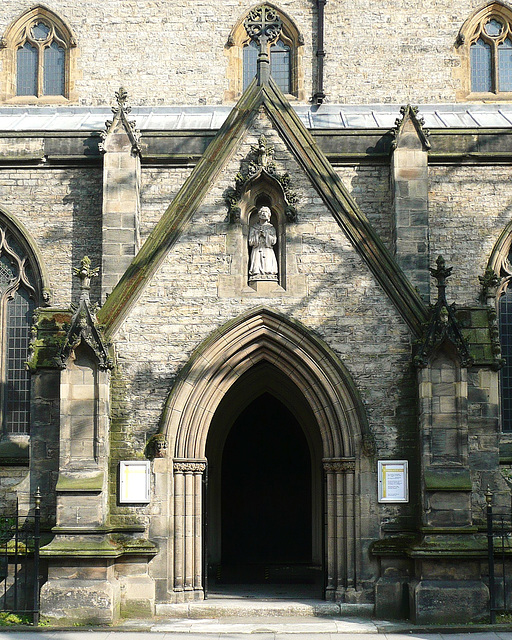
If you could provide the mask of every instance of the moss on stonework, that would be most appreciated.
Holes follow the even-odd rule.
[[[151,618],[153,615],[153,610],[151,602],[148,600],[129,600],[131,601],[121,603],[121,617],[134,619],[143,618]]]
[[[463,335],[468,344],[469,352],[473,360],[475,365],[496,365],[496,356],[493,346],[488,308],[477,307],[473,308],[466,307],[457,309],[455,314]]]
[[[104,478],[104,472],[100,472],[92,475],[73,475],[75,476],[60,474],[56,486],[56,491],[61,492],[100,492],[103,490]]]
[[[28,439],[23,441],[18,441],[4,440],[0,442],[0,461],[2,464],[21,465],[28,465],[29,461],[29,442]]]
[[[370,552],[374,555],[380,556],[389,555],[403,555],[411,545],[417,542],[417,536],[412,534],[387,538],[373,542],[370,547]]]
[[[426,470],[424,475],[425,489],[432,491],[472,491],[472,486],[469,469],[444,469]]]
[[[135,538],[135,539],[117,534],[107,535],[100,535],[96,540],[86,539],[81,539],[75,536],[72,540],[64,540],[57,538],[53,540],[48,544],[41,548],[41,557],[47,557],[57,556],[72,557],[119,557],[125,555],[135,555],[152,556],[157,554],[157,548],[153,543],[146,539]]]
[[[33,329],[33,333],[34,337],[31,344],[31,356],[28,362],[29,369],[33,371],[39,368],[55,368],[57,365],[57,356],[66,338],[67,332],[69,328],[72,315],[72,310],[50,309],[38,309],[36,312],[36,320]]]
[[[145,505],[140,508],[131,506],[127,507],[119,505],[117,501],[117,495],[119,464],[120,460],[145,460],[144,452],[145,444],[140,446],[136,442],[132,432],[132,413],[130,409],[129,395],[126,381],[123,377],[121,367],[117,366],[112,370],[111,381],[111,414],[110,437],[110,457],[107,475],[109,502],[109,523],[113,526],[138,525],[145,526],[144,515],[140,513],[140,509],[144,509]]]

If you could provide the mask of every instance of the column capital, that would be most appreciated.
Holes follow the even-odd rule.
[[[203,473],[206,469],[207,461],[205,460],[185,459],[173,460],[173,468],[175,473]]]
[[[323,459],[323,463],[324,471],[328,473],[355,473],[355,460],[337,459],[328,459]]]

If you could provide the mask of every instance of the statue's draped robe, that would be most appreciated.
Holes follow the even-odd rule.
[[[249,244],[252,248],[250,260],[249,273],[249,277],[273,276],[271,279],[277,279],[278,269],[277,261],[273,247],[277,241],[276,231],[272,224],[266,222],[262,224],[256,224],[251,227],[249,231]]]

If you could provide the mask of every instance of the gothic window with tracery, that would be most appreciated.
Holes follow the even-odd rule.
[[[265,3],[241,17],[228,38],[227,54],[229,59],[228,68],[229,89],[224,96],[227,101],[236,100],[249,85],[255,76],[257,70],[258,46],[255,41],[250,38],[244,26],[244,22],[251,12],[266,8],[279,18],[281,25],[281,30],[279,36],[270,46],[270,74],[283,93],[294,96],[301,100],[305,99],[302,57],[304,40],[295,23],[286,13],[270,4]]]
[[[11,230],[2,225],[0,229],[0,326],[3,348],[0,358],[1,392],[0,409],[4,434],[21,434],[28,433],[30,429],[30,376],[25,363],[27,362],[33,314],[38,296],[34,272],[27,254],[19,240]]]
[[[17,49],[17,71],[16,75],[17,85],[17,95],[21,96],[32,95],[36,96],[47,95],[65,95],[65,68],[66,44],[63,37],[53,25],[37,19],[25,27]]]
[[[3,40],[5,47],[3,54],[4,59],[3,78],[4,89],[2,98],[12,101],[23,102],[57,101],[72,97],[74,85],[74,71],[75,67],[74,52],[76,44],[69,28],[58,16],[46,8],[38,6],[24,14],[10,26]]]
[[[466,22],[458,36],[458,44],[463,46],[463,67],[467,65],[467,79],[468,83],[466,95],[477,94],[491,94],[498,97],[502,94],[510,94],[512,90],[512,12],[498,2],[488,5],[474,15]]]

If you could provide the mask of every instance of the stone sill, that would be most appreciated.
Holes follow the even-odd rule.
[[[426,471],[424,475],[425,489],[429,491],[448,491],[452,492],[463,491],[472,491],[472,486],[469,469],[457,469],[441,468],[439,469],[430,469]]]
[[[59,476],[56,487],[56,492],[61,494],[64,493],[101,493],[104,487],[105,473],[103,471],[90,475],[75,475],[70,472],[58,474]]]

